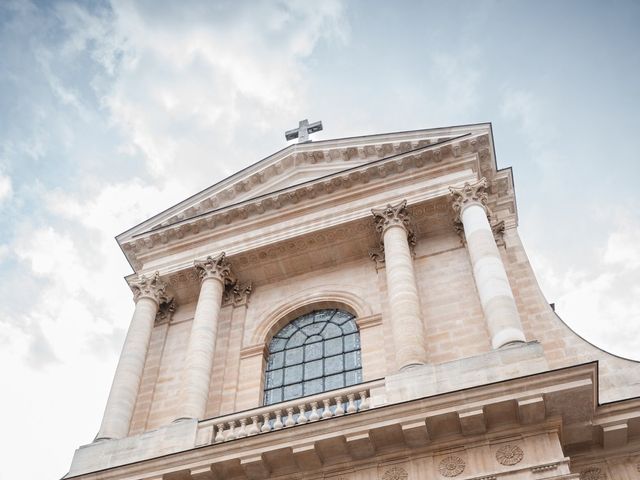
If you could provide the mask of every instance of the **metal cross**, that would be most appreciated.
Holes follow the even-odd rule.
[[[296,129],[289,130],[285,132],[286,140],[290,140],[298,138],[298,143],[302,143],[310,141],[309,134],[310,134],[323,130],[322,122],[320,121],[309,124],[307,118],[299,122],[299,127]]]

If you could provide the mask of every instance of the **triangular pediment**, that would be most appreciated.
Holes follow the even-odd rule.
[[[484,135],[490,132],[490,124],[473,125],[402,132],[293,144],[208,188],[131,229],[119,235],[117,239],[121,245],[139,236],[206,215],[213,212],[272,194],[295,186],[304,185],[332,175],[405,152],[468,135]]]

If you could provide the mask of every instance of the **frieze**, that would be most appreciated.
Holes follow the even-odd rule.
[[[381,480],[407,480],[409,475],[405,469],[401,467],[394,466],[390,468],[382,475]]]
[[[495,456],[497,461],[501,464],[507,466],[511,466],[516,464],[522,461],[524,454],[523,450],[517,445],[509,444],[505,444],[500,447],[496,452]]]

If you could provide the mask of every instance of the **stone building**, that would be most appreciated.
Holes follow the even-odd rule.
[[[518,217],[511,169],[497,170],[490,123],[293,144],[116,237],[135,273],[127,278],[133,292],[135,308],[97,438],[76,451],[67,478],[153,480],[293,479],[378,480],[461,479],[640,479],[640,364],[611,355],[577,337],[560,319],[541,293],[517,232]]]

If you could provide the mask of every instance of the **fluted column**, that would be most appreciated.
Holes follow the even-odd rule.
[[[129,283],[134,294],[135,308],[116,370],[104,414],[102,423],[96,440],[122,438],[127,436],[141,380],[150,339],[159,305],[167,300],[166,291],[166,285],[156,272],[154,276],[150,278],[142,276],[137,280]]]
[[[413,236],[406,208],[406,200],[395,206],[389,205],[382,209],[372,209],[377,230],[381,233],[384,253],[389,305],[397,367],[401,370],[414,365],[427,363],[426,340],[415,276],[412,253],[410,247]]]
[[[487,205],[487,180],[484,178],[473,184],[466,183],[462,188],[450,188],[453,200],[453,207],[456,214],[456,221],[462,222],[466,242],[472,265],[475,282],[491,337],[492,348],[496,349],[514,342],[524,342],[525,338],[514,298],[502,260],[496,244],[488,217],[489,213]]]
[[[219,318],[225,285],[231,282],[231,265],[226,261],[224,252],[215,257],[209,257],[203,262],[195,262],[195,267],[201,279],[201,288],[191,329],[186,355],[181,391],[181,399],[176,419],[189,418],[200,419],[204,418],[208,398],[211,373],[212,369]]]

